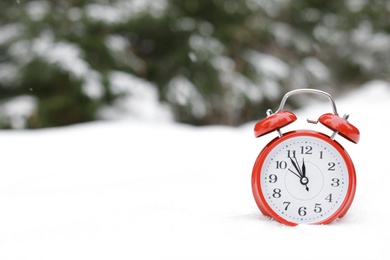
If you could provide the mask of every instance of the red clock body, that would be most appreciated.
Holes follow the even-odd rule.
[[[252,175],[252,190],[257,205],[262,213],[284,224],[292,226],[299,224],[326,224],[344,216],[352,204],[356,189],[356,175],[353,163],[347,152],[339,143],[323,133],[310,130],[298,130],[286,133],[272,140],[259,154],[254,165]]]

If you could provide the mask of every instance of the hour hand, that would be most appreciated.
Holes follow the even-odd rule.
[[[306,168],[304,160],[304,159],[303,157],[302,164],[302,172],[301,181],[300,179],[301,184],[306,186],[306,190],[309,191],[309,187],[307,185],[309,181],[309,180],[306,176]]]
[[[306,177],[306,169],[304,159],[303,157],[302,162],[302,177]]]

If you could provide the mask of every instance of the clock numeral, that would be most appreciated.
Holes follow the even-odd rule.
[[[269,183],[276,183],[278,179],[276,175],[275,174],[271,174],[270,176],[269,174]]]
[[[286,212],[287,211],[289,206],[291,203],[292,202],[283,202],[283,205],[287,205],[285,207]]]
[[[313,147],[311,146],[300,146],[300,154],[304,154],[311,155],[313,150]],[[287,150],[287,157],[290,158],[296,158],[296,151],[294,150]],[[322,153],[321,156],[322,158]]]
[[[276,169],[286,169],[287,167],[287,162],[285,161],[276,161]]]
[[[320,154],[319,159],[323,159],[323,151],[320,151]]]
[[[290,158],[295,158],[296,156],[296,151],[294,150],[287,150],[287,157]]]
[[[307,207],[306,207],[303,206],[298,209],[298,214],[303,217],[307,215]],[[317,213],[321,213],[322,211],[322,209],[321,204],[317,203],[316,203],[314,207],[314,212]],[[285,202],[283,203],[288,205],[285,208],[286,211],[287,209],[290,204],[290,202]]]
[[[316,203],[314,208],[314,212],[317,213],[318,213],[322,212],[322,208],[320,207],[321,205],[322,204]]]
[[[340,180],[336,178],[333,178],[332,181],[333,181],[331,185],[331,186],[336,187],[338,187],[340,184]]]
[[[328,165],[329,166],[328,170],[331,171],[335,171],[335,166],[337,165],[333,162],[329,162]]]
[[[300,216],[304,216],[308,213],[305,211],[308,209],[305,207],[301,207],[298,209],[298,213]]]
[[[300,150],[301,154],[312,154],[312,148],[313,150],[312,146],[300,146],[301,150],[301,152]]]
[[[272,191],[274,192],[272,196],[275,198],[280,198],[281,196],[281,190],[278,188],[276,188]]]
[[[332,194],[330,194],[324,199],[327,200],[328,202],[332,202]]]

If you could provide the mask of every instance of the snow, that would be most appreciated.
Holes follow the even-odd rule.
[[[77,78],[82,79],[86,82],[83,87],[83,91],[90,97],[96,99],[100,98],[103,94],[103,87],[100,82],[100,75],[90,67],[88,63],[83,58],[83,53],[76,45],[65,42],[55,42],[52,35],[43,34],[43,35],[35,40],[32,46],[33,53],[39,57],[43,58],[50,64],[55,65]]]
[[[258,75],[256,80],[257,85],[262,86],[261,91],[262,91],[261,95],[256,95],[262,98],[262,96],[266,96],[268,98],[273,100],[280,95],[281,86],[279,81],[287,78],[290,72],[289,68],[285,62],[275,56],[272,55],[251,50],[248,50],[245,55],[245,59],[254,67]]]
[[[200,118],[206,114],[207,110],[207,105],[203,97],[199,94],[195,85],[183,76],[177,76],[169,82],[168,87],[167,96],[169,101],[174,104],[176,103],[182,106],[189,106],[193,115]]]
[[[26,9],[27,13],[32,20],[35,21],[39,21],[43,19],[50,11],[50,6],[48,2],[42,1],[35,1],[27,3],[26,4]]]
[[[29,95],[22,95],[10,99],[4,102],[0,103],[0,114],[2,115],[2,119],[6,118],[13,129],[22,129],[26,128],[27,121],[30,116],[36,111],[38,100],[34,97]]]
[[[24,28],[22,25],[18,24],[13,24],[11,23],[0,27],[0,45],[2,45],[10,41],[11,41],[17,37],[20,36],[24,29]]]
[[[213,37],[210,37],[194,33],[194,34],[190,36],[189,43],[189,47],[190,45],[191,49],[196,56],[197,60],[203,61],[207,59],[207,57],[221,55],[223,52],[225,48],[223,44],[217,39]]]
[[[64,41],[56,41],[51,33],[46,32],[31,40],[21,40],[13,44],[10,48],[9,52],[13,59],[22,67],[30,62],[35,58],[42,59],[50,65],[54,66],[68,73],[75,78],[83,80],[84,82],[82,90],[89,98],[98,99],[103,95],[103,86],[102,86],[99,73],[90,67],[88,63],[84,59],[84,53],[77,45]],[[0,80],[4,74],[0,72]],[[8,67],[13,68],[10,64]]]
[[[349,121],[361,130],[361,142],[356,145],[337,137],[338,141],[347,149],[355,164],[357,175],[357,193],[351,208],[343,219],[324,226],[308,225],[288,227],[262,216],[255,203],[251,191],[251,172],[254,161],[260,151],[276,134],[255,139],[252,131],[255,121],[236,128],[216,126],[196,127],[173,123],[159,123],[132,121],[99,122],[45,130],[0,131],[1,156],[0,187],[0,260],[91,259],[314,259],[389,259],[388,242],[390,238],[390,208],[386,205],[390,194],[390,180],[387,147],[389,143],[386,133],[390,108],[390,84],[376,80],[366,84],[359,90],[336,100],[339,113],[350,113]],[[322,130],[319,126],[305,124],[306,117],[315,117],[331,111],[330,102],[325,101],[295,112],[300,120],[287,128],[293,129],[302,127]]]
[[[155,17],[160,17],[164,14],[166,10],[167,4],[166,0],[152,0],[136,0],[134,1],[121,1],[114,3],[109,3],[103,4],[97,3],[89,4],[86,9],[86,14],[89,19],[93,21],[100,22],[107,24],[114,24],[125,23],[130,20],[135,18],[140,15],[147,13],[152,15]]]
[[[173,116],[168,106],[159,101],[159,95],[156,86],[145,80],[124,72],[118,71],[111,71],[108,75],[108,79],[112,93],[115,95],[121,95],[114,102],[114,104],[108,105],[102,108],[98,113],[98,117],[105,119],[117,119],[126,118],[141,119],[151,121],[173,121]]]
[[[286,63],[285,63],[281,60],[275,56],[264,53],[260,53],[255,51],[248,51],[247,55],[246,56],[247,60],[253,64],[257,70],[263,72],[263,74],[269,77],[276,79],[282,79],[287,77],[289,72],[289,68]]]
[[[228,103],[227,107],[240,108],[244,105],[244,101],[242,97],[248,98],[250,100],[254,102],[258,102],[262,100],[263,96],[262,90],[259,86],[254,84],[250,79],[246,77],[242,74],[236,72],[235,67],[235,62],[229,57],[223,55],[212,57],[211,63],[218,72],[220,81],[224,87],[231,95],[227,95]]]
[[[331,74],[328,68],[318,59],[314,57],[308,57],[303,59],[303,62],[307,71],[308,71],[315,77],[319,80],[325,81],[330,78],[330,74]]]
[[[0,65],[0,81],[7,84],[8,83],[12,82],[18,77],[19,67],[11,63],[7,63],[5,62],[1,64]]]
[[[361,10],[364,6],[365,4],[366,6],[367,2],[366,0],[349,0],[347,1],[346,2],[346,3],[348,7],[348,9],[352,11],[353,12],[357,12],[361,11]]]

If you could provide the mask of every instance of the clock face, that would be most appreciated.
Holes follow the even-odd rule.
[[[296,223],[321,223],[332,217],[336,218],[340,212],[341,207],[344,207],[348,197],[351,192],[350,185],[351,181],[348,166],[342,154],[343,150],[337,148],[328,137],[329,141],[325,141],[324,137],[320,138],[313,135],[292,135],[292,137],[282,138],[273,144],[268,152],[262,159],[262,163],[260,177],[260,191],[262,195],[263,203],[281,218],[289,222]]]

